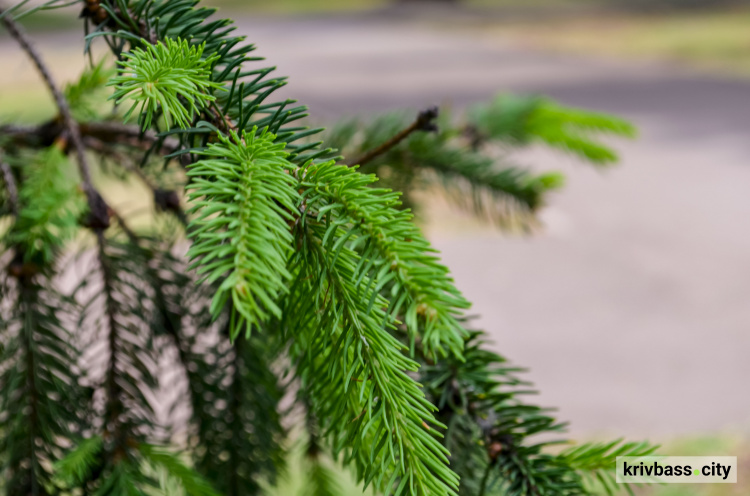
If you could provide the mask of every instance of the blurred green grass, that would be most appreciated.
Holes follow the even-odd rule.
[[[708,455],[725,456],[737,456],[740,467],[740,473],[737,484],[671,484],[658,486],[652,485],[632,488],[636,496],[747,496],[750,492],[750,480],[744,477],[750,464],[750,439],[744,434],[720,433],[697,436],[688,436],[667,440],[659,450],[660,454],[679,456],[704,456]],[[286,474],[281,480],[278,486],[269,490],[269,496],[299,496],[304,494],[303,462],[302,451],[294,448]],[[363,494],[349,472],[340,468],[334,468],[339,483],[342,489],[341,495],[356,496]],[[624,489],[620,494],[627,494]],[[369,491],[365,495],[372,496]]]
[[[665,441],[657,454],[676,456],[737,456],[739,467],[738,484],[677,484],[651,485],[635,488],[634,493],[639,496],[747,496],[750,492],[750,480],[746,477],[750,452],[750,438],[744,433],[722,433],[680,437]]]
[[[207,0],[202,2],[203,5],[218,7],[233,12],[290,14],[295,13],[300,13],[365,10],[389,4],[387,0],[276,0],[272,1],[258,0]]]

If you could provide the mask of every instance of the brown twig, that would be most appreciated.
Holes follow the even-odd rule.
[[[96,217],[95,228],[105,228],[109,226],[106,204],[97,191],[93,187],[90,170],[78,123],[73,118],[67,101],[52,77],[51,73],[38,52],[31,42],[21,26],[10,16],[5,16],[1,19],[10,34],[19,44],[33,62],[52,95],[61,116],[69,138],[75,150],[82,182],[82,187],[87,197],[91,216]],[[0,14],[4,10],[0,8]]]
[[[371,161],[377,157],[385,153],[397,145],[415,131],[436,131],[437,127],[434,122],[438,115],[439,111],[438,107],[431,107],[420,112],[414,122],[384,143],[374,149],[370,150],[352,163],[358,165],[363,165]]]
[[[80,16],[89,18],[96,25],[107,22],[107,28],[115,33],[119,28],[117,23],[101,5],[102,2],[98,0],[85,0],[86,5]],[[156,44],[158,40],[154,29],[148,27],[147,23],[142,19],[137,19],[138,31],[140,36],[152,44]],[[123,12],[118,5],[113,5],[113,12],[116,14],[122,14]],[[135,15],[129,11],[127,13],[129,18],[134,19]]]
[[[85,146],[89,148],[90,138],[109,144],[117,144],[144,151],[154,148],[155,151],[170,154],[180,149],[179,139],[171,138],[161,138],[153,131],[141,131],[140,127],[105,121],[92,122],[79,123],[79,129]],[[0,126],[0,136],[5,136],[9,138],[11,143],[21,146],[34,147],[47,147],[63,136],[66,130],[59,120],[59,118],[37,126],[26,126],[10,125]]]
[[[82,15],[91,19],[97,24],[108,22],[107,28],[114,32],[119,29],[114,21],[106,10],[101,7],[100,2],[93,0],[89,0],[84,10]],[[221,112],[215,102],[213,102],[207,109],[206,116],[217,129],[227,134],[231,131],[239,133],[238,126],[228,116]],[[154,30],[148,28],[147,23],[132,12],[128,12],[128,17],[135,20],[138,25],[138,34],[150,43],[155,44],[159,41]],[[115,6],[113,10],[116,14],[122,13],[119,7]],[[179,143],[175,146],[173,151],[179,149]],[[242,136],[239,136],[241,141],[244,143]],[[181,164],[186,165],[182,159]]]
[[[153,130],[143,131],[139,128],[141,127],[122,124],[114,122],[88,122],[80,125],[81,133],[85,136],[90,136],[101,140],[105,142],[115,142],[137,148],[144,148],[144,145],[150,146],[158,142],[162,139]],[[180,144],[178,140],[173,138],[164,138],[157,151],[162,151],[168,153],[172,153],[176,151],[180,148]]]
[[[106,155],[114,159],[121,166],[126,170],[136,175],[143,184],[149,189],[153,191],[159,188],[146,176],[140,168],[135,167],[128,163],[128,159],[125,157],[117,150],[103,141],[93,137],[87,136],[83,138],[84,144],[87,148],[102,155]]]
[[[116,149],[104,142],[95,138],[87,136],[83,138],[86,147],[103,155],[107,155],[111,157],[121,166],[126,170],[134,174],[151,192],[153,196],[154,203],[160,210],[172,212],[184,225],[187,225],[187,218],[181,206],[179,195],[176,191],[164,189],[155,184],[140,168],[129,163],[129,158],[124,156]],[[121,218],[117,218],[121,225],[123,225]]]
[[[238,132],[237,126],[232,122],[230,118],[222,113],[218,108],[215,102],[211,102],[209,109],[213,115],[218,128],[222,130],[226,133],[230,131]]]

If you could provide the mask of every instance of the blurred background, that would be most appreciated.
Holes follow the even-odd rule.
[[[711,0],[228,0],[203,2],[220,7],[258,47],[257,52],[291,79],[285,93],[308,105],[317,123],[326,124],[346,116],[365,116],[394,109],[420,109],[433,103],[460,109],[503,92],[546,94],[565,104],[620,115],[639,127],[638,139],[611,143],[621,154],[621,163],[605,170],[588,168],[564,157],[533,149],[514,160],[541,170],[561,170],[568,178],[566,187],[553,195],[541,215],[543,226],[531,235],[507,234],[453,210],[439,197],[425,197],[422,224],[470,301],[479,326],[490,332],[497,349],[514,363],[529,368],[528,377],[541,391],[538,403],[559,407],[559,418],[571,421],[571,434],[582,441],[624,436],[663,442],[665,455],[740,455],[740,466],[750,468],[750,399],[745,389],[750,373],[750,102],[750,2]],[[0,33],[0,120],[29,122],[51,117],[55,109],[33,69],[5,33]],[[83,68],[80,24],[72,11],[34,15],[25,22],[59,79],[73,79]],[[746,495],[749,487],[741,475],[738,486],[670,486],[647,490],[646,495]]]

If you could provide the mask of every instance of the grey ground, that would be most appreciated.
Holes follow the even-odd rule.
[[[662,437],[720,431],[746,431],[750,423],[750,398],[745,389],[750,366],[750,83],[712,78],[669,67],[638,65],[529,52],[503,41],[483,39],[469,30],[455,31],[368,16],[351,18],[296,20],[259,20],[240,22],[240,31],[261,48],[257,51],[292,79],[286,93],[309,105],[313,115],[322,118],[447,102],[460,106],[487,99],[499,91],[539,92],[558,98],[564,103],[617,113],[632,120],[640,129],[640,137],[634,142],[613,142],[623,153],[620,167],[598,172],[564,158],[538,152],[527,157],[547,168],[564,170],[569,178],[567,188],[554,196],[542,216],[547,227],[534,237],[508,237],[458,218],[433,215],[427,229],[436,244],[499,351],[530,370],[528,376],[541,390],[540,403],[559,406],[560,417],[571,421],[574,433],[590,436],[600,434]],[[58,37],[51,37],[47,49],[53,50]],[[0,44],[5,56],[8,44]]]
[[[575,433],[665,436],[724,430],[745,430],[750,424],[750,397],[744,388],[750,373],[750,157],[750,83],[696,75],[675,68],[620,63],[529,52],[498,40],[375,19],[242,22],[242,30],[260,46],[259,51],[291,77],[289,93],[309,105],[313,115],[328,117],[445,102],[459,106],[486,99],[501,90],[545,93],[566,103],[616,113],[631,119],[641,130],[637,141],[613,143],[622,151],[622,165],[601,173],[553,155],[535,154],[545,168],[564,170],[570,179],[564,191],[554,196],[543,217],[548,227],[531,238],[505,237],[490,229],[461,229],[452,224],[441,228],[439,218],[431,218],[429,233],[499,350],[515,362],[531,369],[528,375],[541,389],[540,403],[559,406],[561,418],[570,420]]]

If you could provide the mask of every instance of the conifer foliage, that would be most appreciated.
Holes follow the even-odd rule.
[[[29,8],[27,0],[0,12],[4,25],[35,64],[56,101],[59,117],[36,126],[0,125],[2,283],[0,291],[0,488],[7,495],[85,494],[108,495],[172,494],[245,496],[265,493],[283,472],[298,431],[287,422],[302,416],[307,439],[305,495],[341,494],[331,463],[351,467],[361,485],[387,495],[568,495],[615,491],[609,470],[613,455],[649,453],[648,444],[581,445],[560,454],[531,437],[563,428],[547,411],[521,401],[523,383],[502,357],[486,350],[482,333],[468,329],[465,311],[470,308],[436,253],[413,222],[411,191],[430,183],[442,186],[458,203],[505,226],[529,226],[548,192],[561,185],[557,173],[537,174],[507,163],[507,151],[535,143],[564,150],[596,165],[614,162],[615,154],[596,140],[598,133],[632,136],[632,127],[618,119],[563,107],[547,99],[504,96],[468,111],[463,121],[429,108],[412,121],[402,113],[323,131],[301,125],[307,109],[291,100],[274,100],[274,92],[287,82],[249,56],[254,47],[233,33],[232,23],[192,0],[51,0]],[[38,10],[62,7],[79,2],[85,30],[82,46],[105,42],[111,57],[89,68],[79,79],[62,90],[17,21]],[[147,219],[114,206],[113,193],[134,179],[150,192],[153,205]]]

